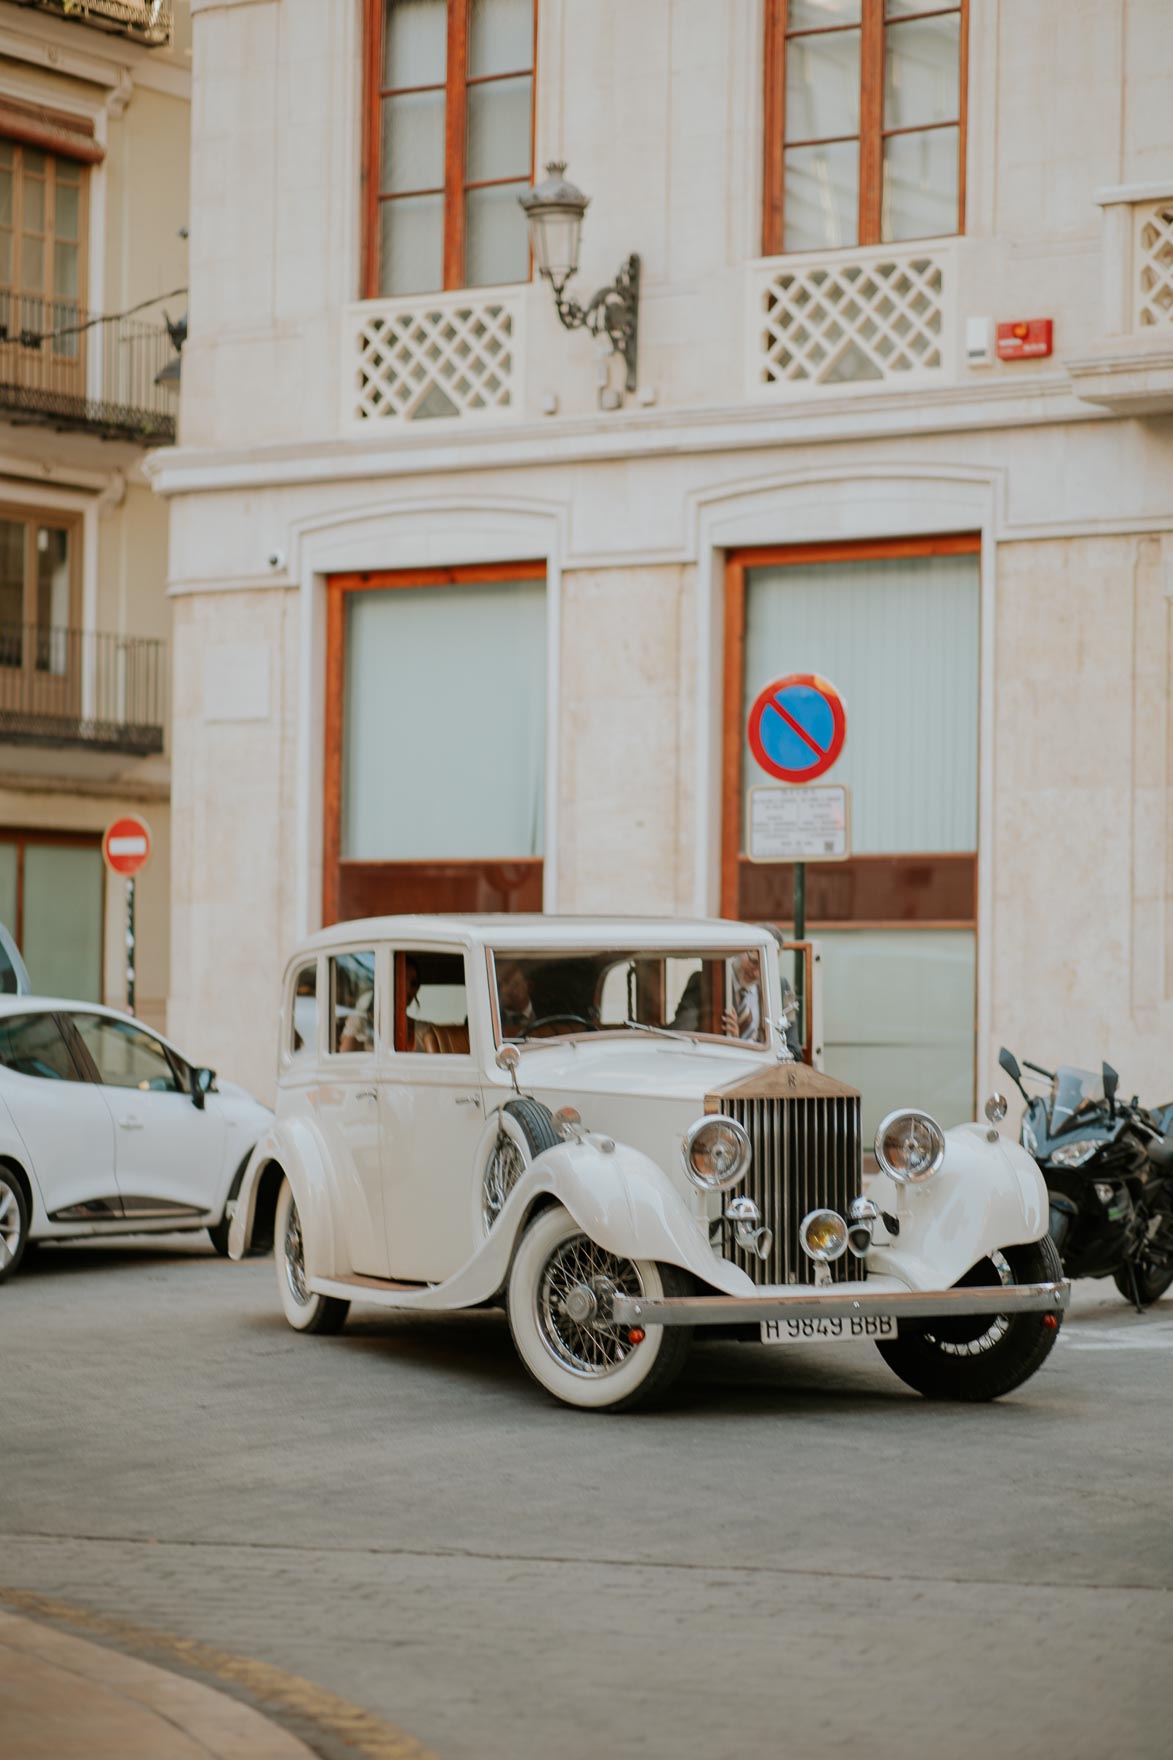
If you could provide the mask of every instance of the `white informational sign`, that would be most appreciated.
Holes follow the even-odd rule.
[[[848,859],[850,852],[849,793],[845,785],[752,786],[748,792],[748,857],[761,862],[794,861],[839,861]]]

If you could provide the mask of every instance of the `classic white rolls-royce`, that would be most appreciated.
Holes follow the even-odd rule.
[[[277,1286],[288,1323],[304,1333],[337,1331],[353,1301],[431,1313],[489,1304],[504,1305],[521,1362],[548,1392],[578,1408],[623,1409],[663,1393],[681,1370],[695,1328],[732,1328],[735,1337],[770,1342],[873,1339],[896,1374],[927,1396],[983,1401],[1011,1391],[1037,1370],[1051,1349],[1069,1291],[1047,1231],[1047,1190],[1033,1161],[1017,1144],[978,1122],[945,1130],[911,1106],[884,1119],[874,1145],[880,1172],[866,1194],[858,1092],[792,1058],[787,1047],[778,948],[769,930],[723,921],[443,916],[341,922],[309,939],[285,972],[276,1116],[246,1168],[228,1240],[233,1258],[274,1245]],[[986,1115],[1000,1119],[1006,1103],[994,1096]]]

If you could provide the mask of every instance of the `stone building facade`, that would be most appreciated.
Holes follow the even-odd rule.
[[[1161,0],[1040,0],[1028,7],[870,0],[193,0],[192,329],[184,355],[180,445],[150,462],[169,511],[175,654],[171,1031],[262,1092],[271,1092],[279,976],[296,939],[332,915],[433,907],[764,916],[789,925],[790,872],[745,861],[744,798],[758,775],[743,745],[747,703],[769,677],[815,671],[843,687],[854,827],[853,860],[808,875],[808,927],[822,941],[827,1066],[860,1081],[871,1113],[915,1088],[953,1122],[989,1087],[1000,1042],[1042,1062],[1113,1060],[1128,1090],[1165,1098],[1173,1033],[1173,117],[1173,18]],[[514,198],[554,159],[590,194],[576,288],[583,302],[634,250],[642,268],[636,390],[582,331],[566,332],[530,260]]]

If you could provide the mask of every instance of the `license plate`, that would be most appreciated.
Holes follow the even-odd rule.
[[[827,1316],[815,1318],[783,1318],[761,1322],[761,1341],[768,1343],[791,1343],[809,1345],[822,1342],[862,1340],[895,1339],[897,1335],[897,1321],[893,1316],[871,1315]]]

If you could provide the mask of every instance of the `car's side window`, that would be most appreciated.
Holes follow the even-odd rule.
[[[75,1014],[68,1018],[97,1069],[99,1081],[105,1085],[119,1088],[178,1093],[185,1091],[180,1072],[161,1043],[145,1030],[129,1022],[102,1016]]]
[[[329,1048],[332,1054],[342,1055],[372,1052],[375,1044],[376,961],[373,949],[336,955],[329,962],[330,986],[330,1023]]]
[[[298,968],[293,982],[291,1015],[289,1026],[288,1049],[295,1054],[305,1051],[313,1053],[317,1050],[318,1034],[317,960]]]
[[[46,1079],[76,1082],[87,1079],[75,1060],[56,1016],[47,1013],[0,1017],[0,1064],[18,1074]]]
[[[395,1014],[394,1048],[397,1053],[457,1056],[469,1055],[468,993],[463,953],[411,950],[397,952],[394,957],[394,992]]]

